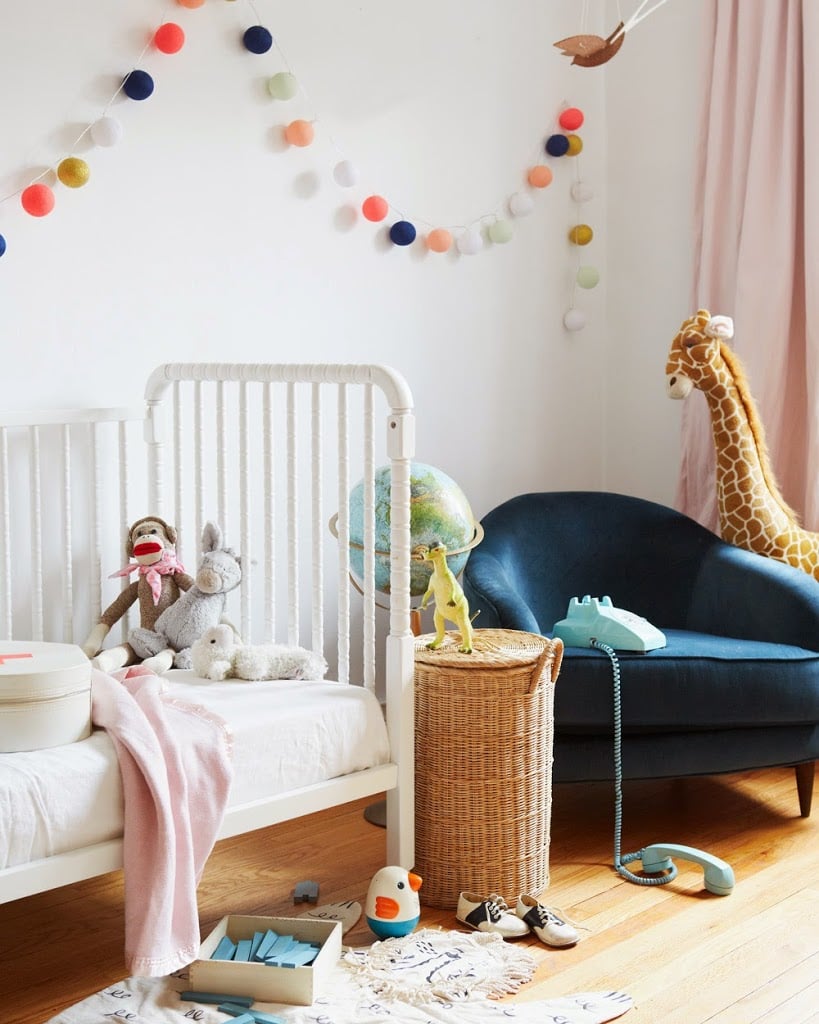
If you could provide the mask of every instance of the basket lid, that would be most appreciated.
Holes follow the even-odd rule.
[[[34,695],[76,685],[90,686],[91,676],[91,664],[78,645],[33,641],[17,642],[0,642],[0,697],[11,697],[23,694]]]
[[[448,632],[441,646],[433,651],[426,646],[434,639],[434,634],[423,635],[415,638],[415,661],[423,664],[462,669],[485,669],[531,665],[541,666],[551,659],[550,681],[556,681],[563,656],[563,642],[558,638],[550,638],[529,632],[505,629],[478,629],[473,631],[473,649],[471,653],[463,653],[458,650],[461,641],[459,632]]]

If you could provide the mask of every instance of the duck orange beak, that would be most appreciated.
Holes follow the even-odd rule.
[[[416,892],[419,890],[422,884],[422,877],[414,873],[410,872],[408,874],[408,878],[411,889]]]

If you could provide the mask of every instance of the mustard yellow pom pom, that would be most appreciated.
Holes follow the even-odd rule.
[[[57,169],[57,174],[60,181],[65,185],[72,188],[78,188],[83,186],[88,182],[90,175],[90,169],[87,163],[82,159],[75,157],[68,157],[61,161]]]

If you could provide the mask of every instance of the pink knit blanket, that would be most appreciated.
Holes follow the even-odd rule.
[[[198,954],[200,938],[196,894],[198,882],[222,821],[232,775],[230,733],[224,721],[203,708],[165,695],[161,678],[138,665],[109,675],[94,669],[92,677],[92,713],[94,724],[107,730],[116,750],[123,783],[124,811],[125,958],[128,969],[135,976],[164,976],[190,963]]]

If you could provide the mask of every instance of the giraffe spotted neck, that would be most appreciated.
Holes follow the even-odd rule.
[[[738,546],[791,563],[819,578],[819,535],[803,529],[780,493],[769,459],[763,428],[740,361],[724,341],[732,334],[729,318],[711,316],[706,309],[685,321],[672,343],[666,368],[668,395],[673,398],[684,398],[695,388],[703,392],[709,407],[716,460],[716,485],[721,534],[725,540]]]

